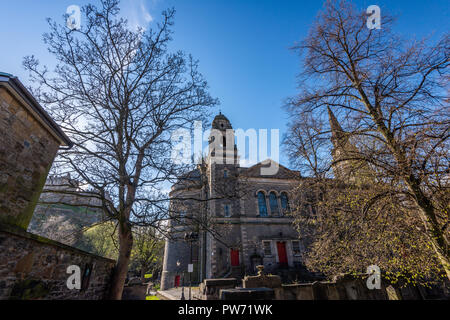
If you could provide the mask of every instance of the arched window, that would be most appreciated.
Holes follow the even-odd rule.
[[[271,212],[272,215],[279,215],[279,212],[278,201],[276,193],[272,191],[269,195],[269,200]]]
[[[288,197],[286,193],[284,192],[282,192],[280,197],[282,209],[283,213],[291,211],[290,210],[290,209]]]
[[[260,216],[265,217],[269,214],[267,212],[266,199],[265,194],[261,191],[257,193],[258,199],[259,214]]]
[[[224,213],[225,217],[229,217],[231,216],[230,211],[230,206],[228,205],[224,205]]]

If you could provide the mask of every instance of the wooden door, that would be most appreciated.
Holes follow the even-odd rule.
[[[174,287],[179,287],[180,285],[180,275],[176,275],[175,278],[174,283]]]
[[[277,247],[279,262],[280,266],[287,266],[288,264],[285,242],[277,242]]]
[[[231,266],[239,266],[239,250],[231,249]]]

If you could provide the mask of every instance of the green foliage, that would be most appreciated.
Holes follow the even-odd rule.
[[[118,238],[117,233],[116,222],[108,221],[101,224],[93,226],[84,232],[81,240],[79,241],[78,246],[82,249],[90,252],[97,255],[116,260],[118,256]]]
[[[366,272],[366,268],[371,265],[379,266],[383,274],[384,279],[391,283],[418,284],[426,285],[438,280],[443,272],[433,248],[430,240],[425,235],[423,223],[418,218],[411,206],[410,202],[405,197],[390,195],[379,199],[375,202],[369,203],[377,194],[383,194],[385,186],[374,182],[369,186],[356,183],[351,185],[329,181],[323,182],[317,181],[301,186],[302,190],[308,189],[322,194],[314,200],[313,196],[309,202],[303,197],[299,197],[294,213],[295,223],[301,235],[310,242],[305,253],[306,264],[309,269],[321,272],[330,277],[343,273],[356,275]],[[311,215],[309,211],[304,208],[314,204],[315,215]]]
[[[131,254],[130,271],[141,275],[141,277],[147,278],[145,273],[149,271],[153,271],[152,274],[160,269],[161,269],[163,256],[164,242],[153,227],[141,227],[134,229],[133,234],[134,240],[132,253]]]
[[[147,279],[152,277],[154,273],[145,274],[149,271],[158,271],[162,265],[164,241],[158,236],[154,228],[148,227],[138,227],[133,230],[133,248],[131,254],[129,271],[138,274]],[[108,221],[91,228],[84,232],[83,236],[78,245],[82,249],[101,256],[116,260],[118,256],[118,234],[116,226],[116,222]]]

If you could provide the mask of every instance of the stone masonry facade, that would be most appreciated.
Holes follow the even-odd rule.
[[[166,289],[185,284],[189,276],[186,272],[190,259],[190,247],[183,239],[184,232],[199,230],[199,238],[193,247],[192,262],[195,271],[190,276],[198,283],[206,279],[213,279],[231,277],[241,278],[245,275],[255,274],[257,265],[263,264],[266,271],[272,273],[297,273],[303,270],[302,255],[304,248],[294,227],[292,218],[288,215],[291,190],[298,185],[299,173],[288,169],[270,160],[264,161],[248,168],[240,166],[231,123],[223,114],[216,116],[212,124],[212,129],[217,130],[225,136],[228,129],[232,133],[231,140],[224,139],[218,148],[223,148],[222,153],[212,142],[216,137],[210,137],[210,147],[209,156],[203,164],[172,187],[171,199],[196,198],[208,201],[194,202],[173,200],[172,209],[175,215],[171,222],[172,236],[166,242],[161,288]],[[205,215],[211,230],[205,231],[188,223],[193,215]],[[278,172],[272,176],[263,174],[262,167],[278,165]],[[227,140],[231,148],[226,147]],[[216,161],[223,156],[223,161]]]
[[[73,145],[69,139],[17,78],[9,74],[0,72],[0,300],[13,299],[102,299],[106,297],[110,278],[115,265],[115,261],[96,256],[52,240],[27,232],[28,227],[49,171],[58,150],[62,146],[69,148]],[[66,283],[74,271],[68,272],[68,266],[78,266],[80,271],[80,289],[69,289]]]
[[[115,261],[90,254],[42,237],[9,228],[1,228],[0,233],[0,300],[13,299],[36,299],[93,300],[104,299],[108,291],[109,280],[115,265]],[[87,288],[75,289],[68,289],[67,280],[71,274],[67,272],[67,268],[72,265],[79,266],[81,271],[81,280],[87,284]],[[91,267],[91,272],[89,278],[84,278],[86,267]]]
[[[28,224],[31,219],[35,206],[54,158],[59,147],[59,143],[48,132],[21,104],[13,95],[4,88],[0,88],[0,209],[2,213],[0,217],[3,222],[8,223],[12,221],[22,227]]]

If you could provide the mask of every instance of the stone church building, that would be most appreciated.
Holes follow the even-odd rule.
[[[220,113],[212,122],[212,130],[223,134],[223,142],[212,148],[214,137],[210,139],[209,155],[200,166],[174,185],[170,194],[173,217],[170,227],[172,236],[166,242],[161,286],[162,290],[188,283],[188,265],[191,261],[194,269],[190,276],[193,283],[201,281],[206,278],[241,277],[245,274],[256,274],[256,265],[264,264],[266,272],[278,273],[276,271],[300,270],[302,266],[301,256],[302,246],[297,233],[292,224],[292,218],[286,215],[290,207],[290,190],[298,184],[299,173],[267,160],[248,168],[240,166],[236,146],[226,149],[226,142],[231,140],[234,145],[234,135],[226,139],[226,131],[233,133],[230,121]],[[274,175],[263,175],[261,168],[270,165],[279,165],[278,172]],[[193,231],[196,238],[190,242],[184,236]]]
[[[293,225],[293,218],[288,214],[292,205],[290,192],[297,187],[302,179],[299,172],[291,170],[270,160],[266,160],[248,168],[240,166],[233,128],[229,120],[224,115],[218,114],[213,121],[209,144],[209,154],[199,167],[188,174],[173,186],[170,194],[172,218],[170,222],[170,236],[166,242],[161,287],[164,290],[191,282],[198,283],[204,279],[233,277],[240,278],[245,275],[256,274],[256,265],[264,265],[264,271],[293,280],[310,280],[319,275],[308,272],[302,262],[302,254],[307,243],[299,240],[299,235]],[[343,160],[351,157],[357,151],[349,136],[341,127],[332,111],[328,107],[328,114],[331,131],[333,170],[335,177],[352,180],[356,176],[368,176],[370,172],[368,165],[359,161]],[[274,165],[278,166],[277,174],[269,174],[263,169]],[[192,273],[187,273],[189,263],[193,265]],[[310,207],[305,210],[314,210]]]

